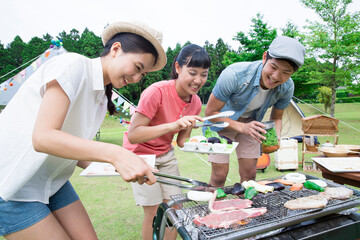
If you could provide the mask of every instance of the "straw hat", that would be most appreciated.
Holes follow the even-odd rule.
[[[154,29],[143,23],[139,22],[116,22],[107,26],[104,30],[102,34],[102,41],[104,46],[113,36],[119,33],[123,32],[127,32],[136,34],[141,36],[148,40],[155,48],[158,54],[158,58],[156,63],[154,67],[153,67],[151,71],[156,71],[160,70],[165,66],[167,61],[167,57],[165,52],[162,46],[161,47],[163,37],[162,33]]]

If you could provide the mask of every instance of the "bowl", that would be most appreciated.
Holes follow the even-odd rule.
[[[219,143],[215,143],[211,146],[213,151],[216,152],[224,152],[227,146],[227,144]]]
[[[212,146],[212,143],[199,142],[201,143],[197,143],[197,147],[200,151],[205,152],[210,151]]]
[[[320,148],[319,151],[323,152],[323,154],[327,157],[347,157],[350,152],[350,150],[337,148],[331,147],[323,147],[325,148]]]
[[[201,135],[196,135],[198,136],[194,136],[189,139],[189,142],[195,142],[197,143],[203,141],[207,141],[207,138]]]
[[[193,151],[197,149],[197,142],[185,142],[184,145],[184,149],[188,150]]]
[[[360,145],[336,145],[335,148],[340,149],[344,149],[352,151],[355,151],[360,153]]]

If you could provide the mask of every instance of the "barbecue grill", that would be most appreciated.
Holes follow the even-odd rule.
[[[257,217],[249,219],[248,224],[240,224],[234,225],[229,228],[221,228],[215,229],[204,226],[199,226],[193,223],[194,218],[198,215],[202,217],[210,213],[207,202],[198,202],[189,200],[185,194],[172,195],[168,204],[161,204],[158,209],[153,225],[154,229],[153,235],[154,239],[163,239],[164,232],[167,227],[172,228],[176,228],[180,236],[184,239],[241,239],[251,237],[257,239],[273,235],[280,236],[286,233],[285,238],[273,238],[276,239],[299,239],[300,234],[294,238],[290,238],[291,234],[296,232],[296,229],[307,230],[310,235],[317,236],[320,234],[332,234],[333,229],[351,231],[355,231],[355,235],[360,233],[360,214],[355,213],[358,209],[355,207],[360,206],[360,191],[353,189],[354,195],[350,198],[346,200],[331,199],[325,207],[316,209],[289,210],[283,206],[286,201],[302,197],[318,194],[319,192],[304,188],[299,191],[290,191],[288,186],[283,190],[265,194],[259,194],[252,199],[254,208],[263,207],[267,207],[267,213]],[[347,187],[327,180],[321,179],[327,183],[329,187]],[[224,199],[238,198],[236,196],[229,194]],[[307,180],[312,179],[319,179],[317,177],[306,175]],[[331,229],[324,228],[321,224],[332,226]],[[222,188],[226,191],[232,188],[232,186]],[[177,210],[171,207],[176,205],[180,208]],[[265,180],[273,180],[283,177],[278,177]],[[322,233],[318,233],[320,229],[322,229]]]

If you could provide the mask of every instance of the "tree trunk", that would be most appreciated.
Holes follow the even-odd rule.
[[[335,115],[335,111],[336,93],[336,68],[337,58],[338,57],[334,56],[333,63],[333,69],[332,82],[331,86],[332,92],[331,102],[330,113],[331,117],[334,117]],[[336,35],[335,38],[336,40]]]

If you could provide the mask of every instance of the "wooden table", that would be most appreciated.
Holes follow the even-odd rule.
[[[358,172],[334,172],[330,171],[326,168],[314,161],[319,169],[321,170],[323,178],[325,178],[333,181],[340,184],[346,184],[357,187],[360,187],[360,173]],[[316,156],[319,157],[324,157],[322,156]]]

